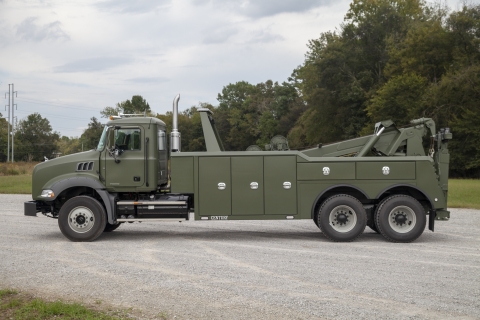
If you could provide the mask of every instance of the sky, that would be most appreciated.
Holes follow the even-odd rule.
[[[179,106],[180,111],[203,102],[218,105],[217,96],[227,84],[245,81],[255,84],[269,80],[285,82],[296,67],[303,63],[309,40],[318,38],[322,32],[333,31],[340,26],[351,0],[109,0],[103,1],[75,0],[0,0],[0,93],[7,92],[12,82],[17,93],[15,115],[19,121],[36,111],[49,120],[54,130],[68,137],[80,136],[92,117],[100,119],[100,110],[140,94],[146,99],[153,112],[164,114],[172,109],[172,101],[177,93],[181,94]],[[448,0],[447,4],[453,9],[460,8],[457,0]],[[2,117],[7,117],[7,111],[1,106]]]

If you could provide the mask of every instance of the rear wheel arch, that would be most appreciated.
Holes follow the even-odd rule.
[[[351,196],[362,202],[369,200],[367,194],[362,190],[352,185],[344,184],[340,185],[336,185],[329,188],[320,193],[315,200],[312,206],[311,211],[311,218],[315,220],[317,219],[318,210],[325,200],[326,200],[332,196],[339,194],[343,194]]]
[[[424,191],[417,187],[412,185],[404,184],[396,184],[398,185],[390,186],[383,190],[378,194],[376,198],[378,201],[377,203],[379,204],[385,199],[393,195],[404,195],[409,196],[415,199],[421,203],[425,209],[426,214],[429,210],[433,210],[435,208],[434,204],[432,200]]]

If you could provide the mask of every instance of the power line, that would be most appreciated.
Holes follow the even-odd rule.
[[[98,109],[80,106],[73,105],[69,105],[54,103],[46,101],[37,100],[25,98],[21,98],[23,99],[18,99],[22,101],[31,103],[36,104],[51,106],[56,106],[60,107],[76,109],[93,110],[99,111]]]
[[[21,112],[19,113],[28,114],[33,114],[29,112],[37,113],[41,115],[48,115],[49,117],[58,118],[67,119],[75,121],[86,121],[81,119],[69,117],[64,116],[60,116],[47,113],[34,111],[30,110],[24,110],[28,112]]]

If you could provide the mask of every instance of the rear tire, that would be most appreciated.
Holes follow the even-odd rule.
[[[401,243],[411,242],[417,239],[424,231],[426,224],[426,216],[424,208],[417,200],[410,196],[404,195],[395,195],[387,198],[380,204],[375,215],[376,224],[381,234],[388,240],[392,242],[403,242]]]
[[[339,242],[347,242],[352,241],[362,234],[366,226],[367,218],[365,209],[359,200],[349,195],[343,194],[339,194],[326,199],[322,204],[318,212],[317,217],[318,225],[324,235],[331,240]]]
[[[59,227],[64,236],[70,240],[76,242],[81,242],[92,241],[102,234],[105,228],[107,222],[105,210],[100,202],[93,198],[88,196],[78,196],[70,199],[61,207],[59,214],[58,221]]]

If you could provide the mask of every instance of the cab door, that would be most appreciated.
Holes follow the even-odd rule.
[[[119,190],[129,188],[143,186],[145,181],[145,146],[143,143],[144,131],[142,127],[118,127],[118,126],[109,130],[108,143],[105,158],[105,171],[106,187],[109,189]]]

